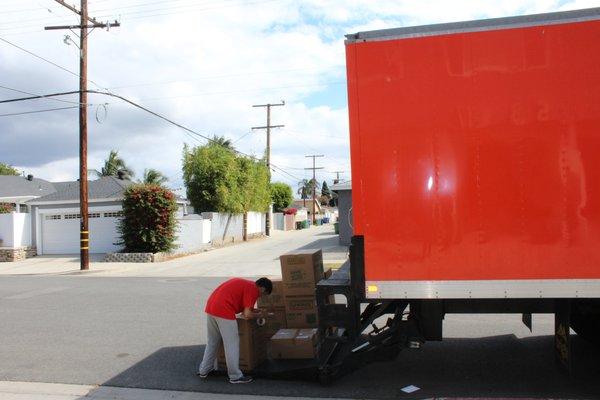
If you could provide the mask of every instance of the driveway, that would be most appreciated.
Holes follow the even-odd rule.
[[[280,276],[279,255],[301,248],[319,248],[323,250],[325,263],[338,264],[347,258],[347,247],[338,245],[338,236],[333,233],[333,225],[324,225],[296,231],[275,231],[271,237],[261,238],[207,251],[196,255],[186,256],[159,263],[108,263],[102,262],[103,255],[91,255],[90,271],[84,272],[79,271],[79,259],[77,255],[55,256],[40,256],[15,263],[0,263],[0,275],[75,274],[83,274],[87,276],[168,277],[222,277],[226,276],[253,277],[259,275]]]

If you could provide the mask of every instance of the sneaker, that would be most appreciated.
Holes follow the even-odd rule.
[[[203,374],[199,372],[196,373],[197,376],[203,379],[206,379],[208,376],[213,370],[208,371],[207,373]]]
[[[242,384],[249,383],[253,381],[253,378],[249,376],[243,376],[239,378],[234,380],[230,379],[229,382],[233,384]]]

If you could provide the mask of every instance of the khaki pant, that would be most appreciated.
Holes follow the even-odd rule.
[[[239,367],[239,338],[237,321],[217,317],[207,314],[207,343],[202,361],[199,368],[199,374],[206,374],[217,367],[217,355],[220,343],[223,341],[226,361],[229,378],[233,380],[241,378],[243,375]]]

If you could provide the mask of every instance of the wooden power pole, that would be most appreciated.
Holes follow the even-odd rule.
[[[336,179],[334,180],[334,184],[335,184],[339,183],[340,179],[340,174],[346,172],[344,171],[333,171],[332,173],[336,174]]]
[[[89,237],[88,214],[88,190],[87,167],[87,52],[87,44],[88,28],[107,28],[121,26],[117,21],[110,23],[98,23],[95,18],[89,18],[87,8],[87,0],[81,0],[81,9],[79,10],[61,0],[54,0],[58,3],[72,11],[80,16],[80,25],[58,26],[45,27],[45,30],[67,30],[80,29],[80,41],[79,48],[80,52],[79,101],[79,174],[80,198],[80,270],[89,270]]]
[[[323,167],[316,167],[316,158],[319,157],[324,157],[324,155],[308,155],[304,157],[311,157],[313,160],[313,167],[311,168],[305,168],[306,170],[310,169],[313,171],[312,186],[312,222],[314,226],[316,222],[316,214],[315,216],[316,209],[315,205],[316,197],[316,170],[319,169],[323,169]]]
[[[271,107],[282,106],[286,105],[284,100],[280,103],[271,103],[265,104],[253,105],[253,107],[265,107],[267,110],[267,122],[266,126],[252,127],[252,130],[260,130],[265,129],[267,134],[266,157],[266,163],[269,173],[269,178],[271,173],[270,162],[270,151],[271,153],[270,136],[271,128],[280,128],[285,126],[283,125],[271,125],[270,123]],[[268,210],[265,219],[266,223],[265,230],[266,235],[269,236],[270,234],[270,210]]]

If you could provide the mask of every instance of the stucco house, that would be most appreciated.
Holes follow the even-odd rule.
[[[25,176],[0,175],[0,203],[7,203],[13,205],[16,212],[27,212],[26,204],[28,201],[56,192],[52,183],[42,179],[36,178],[32,175]]]
[[[22,197],[31,196],[28,200],[24,202],[29,213],[31,245],[37,247],[37,254],[79,254],[79,233],[80,229],[79,198],[79,181],[63,182],[49,182],[37,179],[38,186],[42,188],[43,196],[34,196],[28,191]],[[120,247],[115,244],[118,240],[117,223],[122,214],[122,200],[125,189],[135,183],[129,180],[112,177],[103,177],[88,182],[88,190],[89,204],[88,208],[90,239],[90,253],[103,253],[119,251]],[[13,193],[11,199],[16,200],[23,191],[19,189],[23,182],[18,182],[14,187],[4,188],[2,192],[3,198],[9,198],[6,193]],[[187,200],[178,197],[177,202],[179,207],[178,217],[187,214]],[[12,182],[0,177],[0,187]]]

